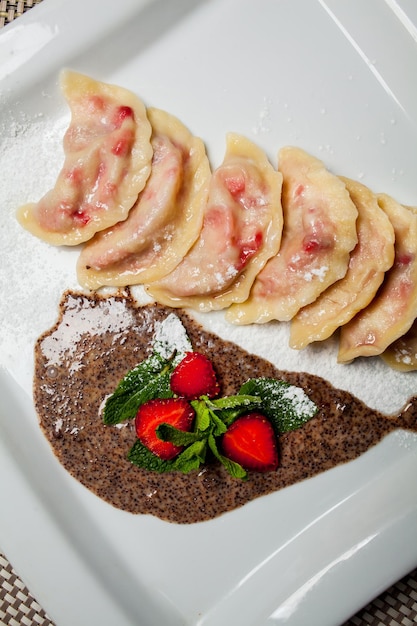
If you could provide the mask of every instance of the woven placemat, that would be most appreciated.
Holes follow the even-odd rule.
[[[33,626],[36,624],[40,626],[53,626],[53,622],[48,617],[45,612],[31,594],[12,567],[6,558],[0,554],[0,626]]]
[[[31,8],[35,5],[40,3],[43,0],[0,0],[0,28],[11,22],[15,19]]]
[[[417,624],[417,568],[391,587],[359,612],[342,626],[412,626]],[[0,554],[0,626],[55,626],[51,620],[26,587],[5,557]]]

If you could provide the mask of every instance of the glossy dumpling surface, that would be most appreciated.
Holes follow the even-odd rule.
[[[213,173],[210,184],[208,200],[204,215],[203,225],[199,238],[186,256],[173,272],[160,281],[150,284],[147,289],[150,295],[163,304],[178,307],[190,307],[204,311],[225,308],[231,303],[246,299],[254,279],[267,260],[278,251],[282,229],[281,187],[282,177],[272,166],[263,151],[246,138],[232,133],[227,136],[226,154],[223,162]]]
[[[415,321],[408,332],[395,341],[381,354],[381,358],[392,368],[401,371],[413,371],[417,370],[417,322]]]
[[[75,245],[88,240],[97,232],[106,228],[125,218],[143,188],[150,173],[152,150],[150,141],[151,129],[143,103],[131,92],[120,87],[96,81],[84,75],[66,70],[61,73],[61,88],[71,111],[71,121],[64,137],[64,163],[54,186],[39,202],[26,205],[19,209],[18,218],[21,224],[35,235],[54,245]]]
[[[157,109],[148,109],[148,117],[152,126],[153,161],[150,176],[136,203],[125,220],[96,235],[82,250],[77,266],[78,278],[81,284],[90,288],[96,288],[102,285],[121,286],[131,285],[159,279],[171,272],[186,254],[197,238],[201,229],[204,209],[206,205],[211,172],[203,142],[192,134],[176,117]]]
[[[227,316],[230,321],[241,324],[262,323],[272,320],[288,321],[302,308],[312,302],[329,286],[344,276],[347,270],[351,251],[357,243],[356,223],[357,211],[342,180],[329,172],[321,161],[296,147],[284,147],[279,154],[279,170],[283,176],[282,202],[284,219],[284,227],[281,247],[278,254],[270,259],[255,281],[249,299],[242,304],[232,306]]]
[[[357,230],[358,242],[351,254],[348,270],[345,276],[320,295],[316,301],[300,310],[291,322],[290,335],[290,344],[292,348],[300,349],[312,342],[326,339],[339,327],[351,320],[357,312],[365,308],[374,297],[384,278],[385,273],[394,263],[394,231],[390,221],[384,211],[379,207],[376,195],[365,186],[357,182],[342,178],[358,211]]]
[[[378,198],[378,202],[389,218],[393,226],[395,235],[395,260],[393,266],[387,273],[379,291],[368,307],[359,313],[346,325],[341,328],[338,359],[339,362],[348,362],[359,356],[371,356],[381,354],[386,348],[409,330],[416,316],[417,308],[417,214],[397,202],[386,194],[380,194]]]

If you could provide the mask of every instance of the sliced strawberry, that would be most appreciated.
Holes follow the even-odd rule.
[[[165,460],[172,459],[181,452],[182,447],[175,445],[170,442],[164,442],[157,435],[156,430],[159,425],[163,423],[169,424],[181,430],[188,431],[191,429],[195,414],[193,409],[185,399],[181,398],[175,398],[161,399],[159,398],[148,401],[141,405],[137,413],[135,420],[136,433],[141,442],[152,452],[156,455]]]
[[[237,419],[231,425],[223,436],[222,441],[222,447],[224,455],[230,459],[240,464],[244,469],[262,472],[272,471],[277,469],[278,465],[278,454],[275,434],[272,426],[268,419],[261,413],[253,412]]]
[[[203,354],[198,352],[188,352],[182,361],[177,365],[172,374],[170,383],[171,389],[176,395],[189,399],[195,399],[203,395],[210,397],[215,397],[219,391],[219,386],[213,366],[209,358]]]

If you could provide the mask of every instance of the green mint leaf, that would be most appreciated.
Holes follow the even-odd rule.
[[[213,409],[227,409],[242,408],[251,410],[255,407],[260,407],[262,402],[260,397],[252,395],[244,394],[237,394],[239,395],[228,396],[212,400],[208,400],[208,406]]]
[[[173,467],[174,469],[183,473],[188,473],[200,467],[204,463],[206,458],[207,444],[207,440],[201,440],[195,442],[189,446],[174,460]]]
[[[262,400],[262,410],[270,420],[277,434],[294,430],[300,427],[308,421],[316,414],[318,409],[314,402],[310,399],[301,387],[292,385],[285,381],[266,378],[249,379],[240,389],[240,393],[259,396]]]
[[[158,398],[168,398],[173,396],[170,386],[170,371],[163,371],[156,374],[152,372],[152,376],[138,376],[137,385],[134,391],[130,388],[124,392],[117,391],[111,396],[106,401],[103,412],[103,421],[106,425],[119,423],[126,420],[134,418],[141,404],[151,399]]]
[[[214,436],[219,436],[225,432],[227,428],[225,424],[222,420],[216,413],[216,405],[206,396],[201,396],[203,397],[199,400],[192,401],[191,404],[196,413],[195,429],[197,432],[204,433],[213,432]]]
[[[211,424],[210,412],[206,403],[204,400],[195,400],[190,403],[196,413],[195,424],[195,432],[204,432],[208,430]]]
[[[163,441],[172,443],[179,446],[187,446],[201,440],[201,434],[197,432],[190,432],[181,430],[167,423],[162,423],[157,427],[156,432],[157,436]]]
[[[170,363],[170,359],[162,358],[158,353],[152,353],[150,356],[141,362],[132,369],[128,371],[126,375],[121,379],[112,395],[132,392],[136,391],[138,386],[143,386],[156,375],[164,370]]]
[[[188,473],[194,469],[198,469],[201,464],[205,462],[207,445],[207,441],[197,441],[187,447],[176,459],[166,460],[162,459],[153,453],[137,439],[128,454],[128,460],[133,464],[146,470],[161,473],[173,471],[180,471],[183,473]]]
[[[184,357],[186,353],[193,350],[192,344],[189,338],[186,330],[178,316],[171,312],[164,320],[155,325],[155,331],[152,343],[153,351],[158,354],[164,359],[169,359],[173,358],[173,365],[178,364]]]
[[[224,421],[219,417],[218,417],[214,411],[210,411],[210,416],[212,425],[212,429],[211,431],[213,435],[217,437],[220,436],[226,432],[227,428],[227,427]]]
[[[247,480],[247,473],[241,465],[231,460],[220,453],[217,447],[216,441],[214,436],[210,435],[208,439],[208,444],[213,454],[224,466],[228,472],[232,477],[237,478],[243,480]]]
[[[103,420],[105,424],[115,424],[129,418],[124,416],[123,406],[129,401],[130,396],[136,393],[142,389],[146,389],[162,372],[169,367],[169,361],[160,357],[160,355],[154,353],[131,370],[121,379],[112,395],[106,401],[103,411]],[[130,409],[126,412],[130,416]]]
[[[213,411],[215,411],[219,418],[223,421],[226,426],[230,426],[232,422],[242,415],[254,410],[262,410],[262,402],[261,397],[244,394],[237,395],[212,400],[208,400],[208,404]]]
[[[147,447],[143,445],[139,439],[137,439],[128,454],[128,460],[135,465],[153,472],[163,473],[174,469],[174,462],[171,460],[164,460],[151,452]]]

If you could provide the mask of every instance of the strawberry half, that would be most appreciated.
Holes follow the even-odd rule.
[[[177,446],[170,442],[164,442],[157,435],[156,430],[159,425],[163,423],[169,424],[181,430],[190,431],[195,415],[194,410],[186,400],[182,398],[172,398],[164,399],[156,398],[148,401],[141,405],[136,415],[135,422],[136,433],[140,441],[152,452],[156,455],[165,460],[170,460],[177,456],[182,450],[182,446]]]
[[[223,436],[222,441],[222,447],[224,455],[230,459],[240,464],[244,469],[262,472],[266,472],[276,470],[278,466],[278,454],[275,434],[272,426],[268,419],[261,413],[253,412],[239,418],[234,421]]]
[[[219,392],[219,386],[213,366],[209,358],[203,354],[198,352],[188,352],[181,362],[175,368],[171,376],[170,383],[171,390],[177,395],[191,400],[196,399],[203,395],[210,397],[215,397]]]

